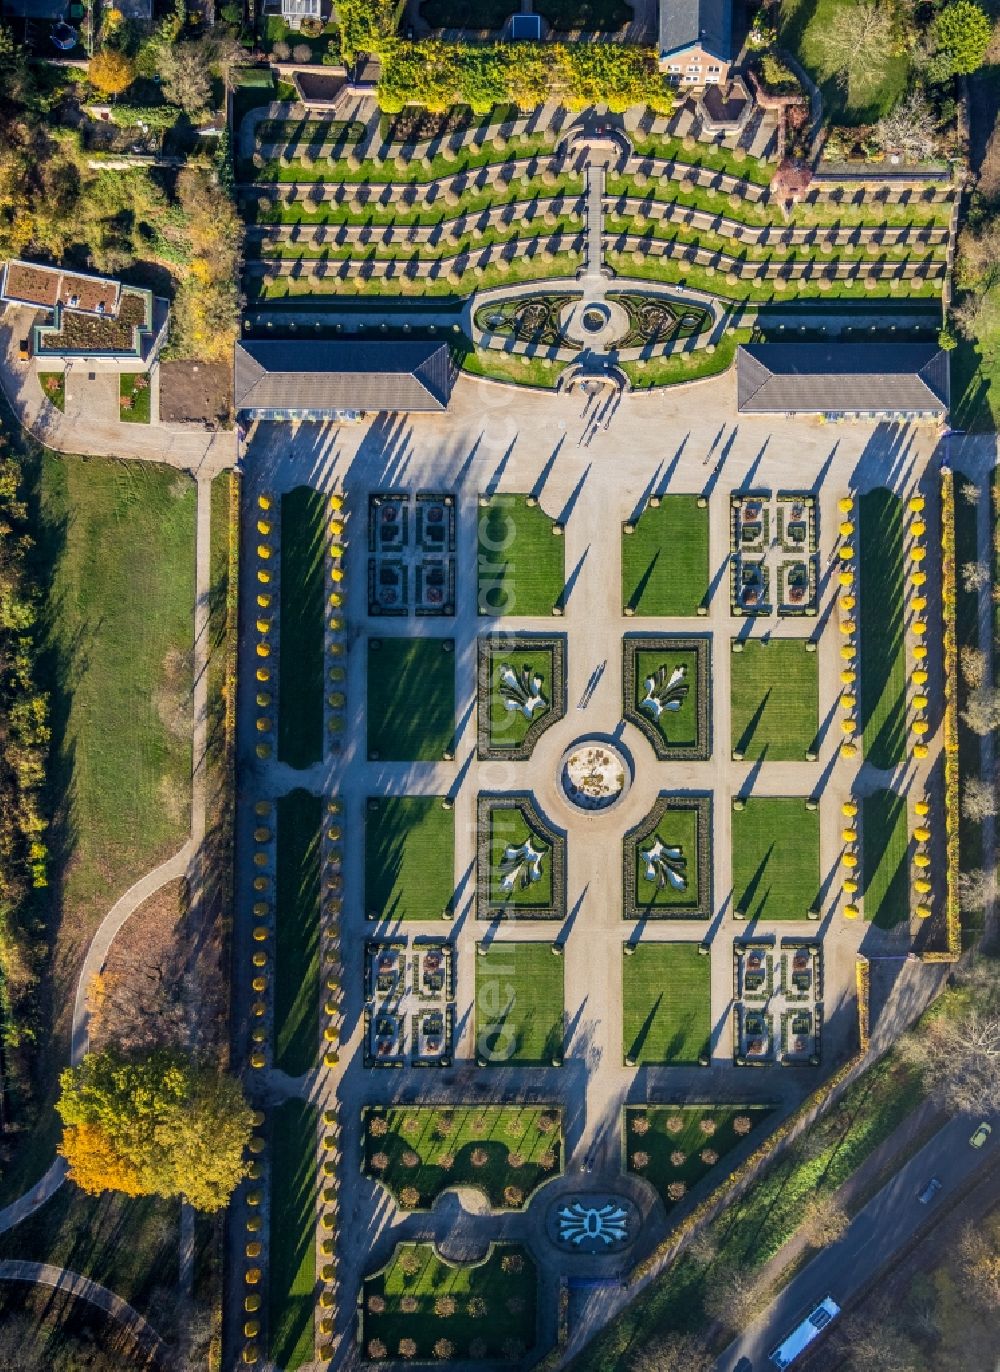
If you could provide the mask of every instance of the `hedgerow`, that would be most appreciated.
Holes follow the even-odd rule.
[[[378,102],[386,113],[397,113],[411,103],[439,113],[456,104],[469,105],[475,113],[486,113],[497,104],[510,103],[527,110],[546,100],[559,100],[573,110],[602,102],[617,114],[632,106],[645,105],[664,115],[671,111],[674,101],[673,90],[658,70],[655,53],[650,49],[612,44],[487,44],[475,46],[429,40],[415,43],[388,41],[383,48]]]

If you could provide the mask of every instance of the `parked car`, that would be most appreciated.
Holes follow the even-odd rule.
[[[25,337],[20,340],[18,346],[18,357],[21,362],[25,362],[29,360],[30,356],[30,337]]]
[[[970,1146],[977,1149],[981,1149],[986,1143],[992,1132],[991,1126],[985,1121],[980,1123],[969,1140]]]
[[[918,1196],[918,1202],[927,1206],[941,1189],[943,1185],[939,1177],[932,1177],[927,1183]]]

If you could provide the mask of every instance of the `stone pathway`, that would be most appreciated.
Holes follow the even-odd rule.
[[[100,1309],[130,1334],[140,1349],[165,1369],[168,1365],[167,1348],[154,1329],[132,1306],[107,1288],[77,1273],[52,1265],[3,1259],[0,1263],[0,1281],[18,1282],[44,1286],[86,1302]]]

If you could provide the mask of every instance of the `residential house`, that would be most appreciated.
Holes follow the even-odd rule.
[[[726,82],[736,54],[734,35],[735,26],[734,15],[735,0],[659,0],[659,63],[661,71],[667,73],[674,84],[683,88],[697,88]]]

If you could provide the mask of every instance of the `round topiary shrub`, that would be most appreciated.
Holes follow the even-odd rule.
[[[420,1198],[420,1193],[415,1187],[403,1187],[400,1193],[400,1203],[404,1208],[413,1209],[419,1204]]]
[[[481,1297],[476,1296],[469,1299],[467,1304],[466,1311],[469,1317],[474,1319],[483,1318],[487,1312],[487,1305],[485,1300]]]
[[[414,1116],[405,1116],[401,1126],[401,1132],[407,1136],[414,1136],[420,1132],[420,1121],[418,1117]]]
[[[686,1155],[683,1151],[677,1150],[673,1150],[670,1156],[670,1162],[675,1167],[680,1167],[684,1165],[686,1161]]]
[[[370,1312],[376,1314],[383,1313],[386,1308],[386,1302],[383,1296],[378,1294],[371,1294],[367,1300],[367,1307]]]
[[[420,1165],[420,1156],[414,1150],[406,1149],[402,1155],[402,1164],[406,1167],[411,1169]]]
[[[434,1355],[438,1358],[444,1360],[450,1359],[454,1353],[454,1346],[452,1342],[445,1338],[440,1338],[435,1343],[433,1349]]]
[[[372,1169],[377,1172],[383,1172],[389,1167],[389,1160],[388,1155],[384,1152],[380,1151],[372,1155],[370,1163]]]
[[[703,1164],[707,1166],[713,1166],[719,1161],[719,1153],[711,1148],[707,1148],[702,1150],[699,1156]]]
[[[416,1275],[421,1270],[421,1261],[418,1255],[410,1249],[400,1257],[400,1268],[405,1275],[410,1276]]]
[[[717,1125],[715,1120],[709,1117],[704,1117],[699,1122],[699,1127],[702,1133],[710,1137],[716,1132]]]
[[[544,1170],[552,1170],[556,1165],[556,1155],[554,1150],[550,1149],[546,1149],[537,1157],[538,1165]]]
[[[455,1298],[449,1295],[440,1295],[435,1299],[434,1306],[434,1314],[440,1317],[445,1318],[452,1316],[456,1313],[457,1306]]]
[[[400,1300],[400,1309],[402,1313],[409,1314],[416,1313],[419,1308],[419,1303],[415,1296],[409,1295],[403,1295]]]
[[[524,1193],[522,1188],[512,1185],[505,1186],[504,1195],[505,1202],[508,1206],[517,1207],[523,1204],[524,1198]]]
[[[381,1116],[369,1117],[368,1126],[368,1132],[373,1137],[384,1137],[388,1132],[389,1126],[387,1120]]]
[[[684,1182],[680,1181],[676,1181],[669,1184],[667,1188],[667,1194],[669,1199],[673,1202],[677,1202],[681,1200],[686,1193],[686,1187]]]
[[[453,1170],[455,1166],[456,1160],[455,1153],[448,1152],[441,1155],[438,1165],[445,1171],[449,1172]]]
[[[369,1341],[367,1346],[369,1358],[376,1361],[384,1359],[387,1355],[387,1348],[384,1342],[380,1339],[375,1338]]]
[[[667,1132],[673,1134],[678,1134],[683,1132],[684,1126],[683,1118],[679,1116],[670,1116],[667,1120],[665,1126]]]
[[[735,1133],[740,1136],[744,1136],[749,1133],[752,1127],[752,1121],[748,1116],[740,1115],[735,1118],[733,1122],[733,1128]]]
[[[523,1271],[524,1263],[523,1256],[519,1253],[512,1253],[504,1254],[501,1260],[501,1267],[504,1272],[511,1274],[517,1274]]]
[[[632,1161],[633,1168],[637,1170],[643,1170],[649,1165],[650,1159],[650,1155],[644,1151],[638,1151],[633,1154]]]
[[[644,1135],[649,1131],[650,1125],[648,1117],[639,1115],[632,1118],[631,1125],[632,1132],[638,1135]]]
[[[400,1340],[398,1348],[400,1357],[408,1359],[415,1357],[417,1350],[416,1342],[411,1338],[405,1337]]]
[[[524,1155],[520,1151],[512,1150],[508,1154],[508,1162],[510,1166],[515,1169],[519,1169],[523,1167],[525,1163]]]
[[[488,1158],[486,1150],[481,1147],[477,1147],[473,1151],[470,1157],[470,1161],[474,1167],[480,1168],[486,1165]]]

